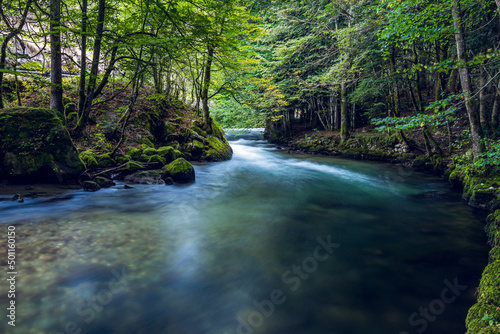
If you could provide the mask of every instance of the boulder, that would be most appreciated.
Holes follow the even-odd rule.
[[[193,167],[188,161],[183,158],[179,158],[167,165],[162,168],[162,179],[165,180],[170,177],[176,183],[190,183],[195,181],[195,172]]]
[[[61,119],[55,111],[45,108],[34,108],[17,107],[0,110],[0,132],[2,136],[0,143],[0,168],[4,177],[15,183],[38,182],[63,182],[77,179],[85,169],[85,167],[69,134]]]
[[[98,184],[101,188],[108,188],[113,186],[116,185],[113,181],[107,178],[100,176],[96,176],[93,181]]]
[[[160,170],[148,170],[146,171],[139,171],[125,177],[125,182],[140,184],[148,184],[150,185],[165,184],[164,180],[162,178],[162,173],[164,173]]]
[[[83,189],[86,191],[94,192],[100,190],[101,188],[98,183],[91,181],[85,181],[83,184]]]
[[[112,158],[111,157],[109,153],[105,153],[98,156],[96,156],[97,164],[98,162],[98,167],[103,168],[108,168],[116,166],[116,161]]]

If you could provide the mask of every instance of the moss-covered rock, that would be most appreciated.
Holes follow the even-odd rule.
[[[126,171],[130,173],[133,173],[137,171],[144,170],[147,168],[135,161],[129,161],[124,169]]]
[[[166,159],[166,163],[169,163],[179,158],[184,157],[183,153],[176,149],[170,146],[163,146],[165,147],[160,147],[157,151],[158,155]]]
[[[52,109],[16,107],[0,110],[0,132],[2,136],[0,143],[0,168],[3,172],[4,177],[14,182],[60,182],[77,179],[85,169],[85,165],[81,160],[68,132],[59,116]]]
[[[134,160],[138,160],[142,154],[143,153],[142,149],[140,149],[133,147],[128,147],[126,151],[127,155],[128,155]]]
[[[155,155],[159,154],[158,153],[156,149],[149,147],[145,149],[144,148],[143,155],[144,155],[149,157]]]
[[[104,153],[106,154],[103,154],[96,156],[98,167],[103,168],[107,168],[116,166],[116,161],[112,158],[111,157],[109,153]]]
[[[128,155],[119,155],[115,157],[115,160],[118,165],[122,165],[128,163],[128,162],[133,159]]]
[[[162,166],[166,164],[166,159],[157,154],[156,154],[154,155],[153,155],[149,158],[148,163],[158,163]]]
[[[486,228],[491,243],[493,247],[489,254],[490,262],[483,272],[477,294],[477,303],[469,310],[466,322],[468,334],[485,334],[500,333],[500,246],[499,234],[500,228],[500,210],[498,210],[488,216]],[[492,325],[488,322],[492,319]],[[488,319],[484,318],[487,313]]]
[[[94,192],[100,190],[101,188],[98,183],[91,181],[85,181],[83,184],[83,189],[86,191]]]
[[[190,183],[195,181],[195,172],[193,167],[188,161],[183,158],[179,158],[167,165],[162,168],[162,179],[164,180],[169,177],[173,179],[177,183]]]
[[[96,176],[93,181],[98,184],[101,188],[108,188],[113,186],[116,185],[113,181],[107,178],[100,176]]]
[[[206,138],[207,144],[205,147],[205,151],[202,157],[203,160],[210,161],[218,161],[231,160],[233,152],[231,147],[227,141],[224,135],[222,128],[214,121],[212,121],[212,134],[208,134]]]
[[[98,162],[97,164],[96,156],[93,150],[89,149],[90,150],[83,151],[83,152],[79,154],[80,159],[84,162],[87,169],[95,168],[98,167]]]
[[[455,168],[449,175],[448,178],[450,184],[454,187],[459,188],[463,187],[464,177],[464,173],[459,170]]]

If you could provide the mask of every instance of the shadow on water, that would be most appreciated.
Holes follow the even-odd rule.
[[[465,314],[474,301],[474,292],[487,259],[488,248],[483,230],[485,215],[466,206],[452,189],[436,178],[381,164],[315,156],[288,155],[263,140],[261,133],[255,131],[240,136],[228,135],[235,153],[231,161],[194,166],[198,180],[190,186],[136,186],[125,190],[122,184],[94,193],[77,191],[59,197],[27,199],[25,203],[0,202],[0,214],[16,224],[19,266],[17,324],[14,330],[2,321],[0,329],[2,333],[64,333],[79,330],[85,334],[117,333],[300,334],[419,333],[425,329],[425,333],[463,333]],[[460,288],[452,303],[440,302],[443,290],[456,281]],[[422,307],[433,312],[428,319],[419,313]],[[0,290],[7,291],[3,281]],[[8,302],[3,295],[0,303]]]

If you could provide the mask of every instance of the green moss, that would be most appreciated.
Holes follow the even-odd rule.
[[[225,138],[221,139],[210,135],[206,138],[208,143],[208,147],[206,151],[203,156],[203,159],[210,161],[220,161],[227,160],[231,159],[232,155],[232,150],[229,144]]]
[[[203,137],[207,137],[207,135],[206,131],[205,131],[200,128],[196,126],[194,126],[193,125],[192,130],[198,134]]]
[[[127,153],[131,158],[136,160],[139,159],[142,154],[142,149],[140,149],[133,147],[128,147],[126,151]]]
[[[72,141],[67,130],[59,116],[54,110],[42,108],[34,108],[17,107],[0,110],[0,132],[2,136],[0,140],[0,168],[8,179],[14,182],[53,181],[60,182],[71,179],[76,179],[85,170],[85,166],[79,157],[77,150]]]
[[[132,173],[141,170],[145,170],[146,168],[142,165],[139,163],[135,161],[129,161],[126,166],[125,169],[127,172],[131,172]]]
[[[107,178],[99,176],[96,176],[93,181],[98,184],[101,188],[108,188],[114,186],[115,184],[113,181]]]
[[[128,155],[120,155],[115,157],[115,160],[118,165],[122,165],[133,159]]]
[[[79,155],[81,160],[85,163],[87,169],[91,168],[95,168],[99,166],[98,165],[95,154],[93,151],[94,150],[89,149],[89,150],[84,151]]]
[[[148,147],[149,148],[145,148],[143,152],[143,155],[150,157],[150,156],[157,155],[158,153],[156,149]]]
[[[142,141],[142,145],[143,149],[152,148],[154,148],[154,145],[149,138],[143,138]]]
[[[166,159],[166,163],[169,163],[179,158],[184,157],[183,153],[178,150],[177,150],[170,146],[164,146],[166,147],[161,147],[157,150],[157,154]]]
[[[187,161],[183,158],[179,158],[167,165],[162,168],[162,179],[164,180],[170,177],[177,183],[190,183],[195,181],[195,172],[193,166]]]
[[[114,159],[112,158],[111,157],[109,153],[105,153],[98,156],[96,156],[96,159],[99,167],[102,168],[107,168],[116,166],[116,163]]]
[[[457,169],[453,169],[455,170],[452,170],[448,177],[449,183],[453,186],[459,188],[463,186],[464,180],[464,173]]]
[[[500,329],[493,325],[489,325],[489,322],[481,319],[487,314],[492,315],[495,321],[500,322],[500,308],[495,305],[490,305],[482,303],[477,303],[470,308],[466,319],[467,333],[470,334],[500,334]]]
[[[148,163],[160,163],[161,165],[165,165],[167,160],[159,155],[155,154],[149,158]]]

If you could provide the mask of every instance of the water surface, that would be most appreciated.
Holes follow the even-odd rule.
[[[150,186],[134,185],[134,189],[123,189],[123,184],[94,193],[77,191],[50,198],[26,199],[26,203],[0,202],[0,214],[5,231],[8,223],[16,225],[18,267],[16,328],[8,326],[4,315],[0,327],[2,333],[44,334],[67,333],[100,334],[112,333],[219,334],[239,333],[274,334],[382,334],[403,332],[436,334],[465,332],[464,320],[468,309],[474,302],[474,292],[487,259],[488,248],[483,230],[484,214],[469,208],[447,184],[436,178],[389,165],[314,156],[288,155],[255,135],[230,137],[235,154],[231,161],[195,166],[197,182],[188,186]],[[2,310],[7,303],[6,286],[3,280],[0,284]],[[453,294],[450,284],[460,286]]]

